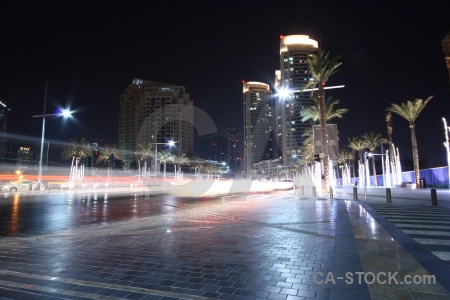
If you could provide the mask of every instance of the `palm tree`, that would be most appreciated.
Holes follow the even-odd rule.
[[[210,179],[211,173],[212,173],[214,169],[214,165],[212,163],[206,162],[204,162],[200,164],[198,168],[198,172],[208,174],[208,179]]]
[[[303,155],[300,159],[299,161],[303,164],[303,163],[307,164],[308,163],[312,163],[313,161],[314,150],[314,146],[312,142],[310,143],[305,144],[299,148],[300,151]]]
[[[352,151],[347,148],[343,148],[339,153],[339,163],[342,163],[344,168],[343,169],[342,173],[348,173],[349,166],[348,162],[353,159],[354,159],[354,155],[353,155]],[[343,183],[344,185],[344,182]]]
[[[74,157],[76,158],[74,159],[80,160],[87,157],[91,157],[92,155],[92,151],[90,146],[90,142],[85,138],[83,138],[80,140],[76,137],[72,139],[70,139],[71,145],[64,148],[61,155],[63,159],[70,159]]]
[[[195,178],[197,178],[197,173],[199,168],[203,162],[202,161],[198,156],[194,155],[190,155],[188,158],[190,163],[189,166],[190,166],[190,170],[194,170]]]
[[[354,151],[354,152],[358,152],[359,160],[359,164],[361,165],[365,164],[364,163],[363,151],[367,148],[365,143],[362,139],[354,137],[348,139],[349,141],[348,147]],[[353,162],[353,175],[355,181],[355,165]],[[359,174],[359,177],[361,177],[361,174]]]
[[[175,166],[176,179],[177,178],[179,177],[177,170],[177,166],[179,168],[180,174],[181,172],[181,166],[184,165],[189,165],[190,163],[188,157],[183,153],[181,154],[173,157],[173,162]]]
[[[317,54],[307,58],[307,62],[310,70],[313,81],[305,85],[304,89],[316,86],[318,87],[317,97],[319,103],[320,117],[322,153],[324,153],[323,162],[325,179],[324,177],[324,192],[329,192],[329,174],[328,153],[326,137],[326,121],[325,98],[325,91],[324,87],[329,78],[334,74],[335,74],[338,68],[342,63],[336,61],[341,57],[337,56],[333,58],[329,58],[329,53],[321,51]]]
[[[104,163],[104,164],[108,163],[111,157],[112,154],[115,160],[119,160],[121,159],[121,155],[120,151],[115,144],[106,144],[105,147],[101,148],[99,152],[100,152],[99,156],[96,161],[96,164]]]
[[[158,158],[160,162],[164,164],[164,178],[166,178],[166,167],[167,163],[172,162],[173,162],[174,158],[174,157],[169,151],[163,150],[165,151],[158,152]]]
[[[335,118],[342,118],[344,113],[348,112],[348,109],[338,109],[334,110],[335,106],[340,103],[340,99],[334,99],[333,100],[331,96],[326,99],[325,108],[326,106],[326,121],[329,121]],[[304,122],[308,120],[312,120],[315,124],[320,121],[320,107],[319,102],[316,97],[313,97],[314,101],[314,105],[310,107],[302,109],[300,112],[301,117],[302,117],[301,121]]]
[[[71,144],[63,149],[61,156],[64,159],[72,159],[71,165],[71,169],[70,173],[71,181],[75,177],[77,177],[78,166],[80,161],[88,157],[92,157],[92,151],[90,143],[85,137],[80,140],[76,137],[71,139],[70,140]],[[76,179],[81,179],[80,177]]]
[[[450,83],[450,32],[448,32],[443,38],[441,43],[443,51],[445,55],[445,59],[446,63],[449,73],[449,85]]]
[[[144,171],[145,169],[144,177],[148,177],[147,174],[147,159],[154,156],[153,145],[149,143],[147,144],[139,144],[138,147],[139,147],[138,154],[142,157],[138,160],[144,160]]]
[[[398,115],[402,117],[408,121],[410,125],[409,126],[411,130],[411,137],[412,145],[413,159],[415,178],[415,182],[416,186],[419,186],[419,179],[420,175],[419,164],[419,156],[415,128],[416,127],[415,122],[419,115],[427,104],[434,96],[430,96],[425,100],[417,98],[413,101],[409,101],[409,99],[406,103],[396,104],[391,104],[391,106],[387,108],[387,110]]]
[[[108,164],[108,179],[112,169],[113,169],[115,164],[115,160],[120,160],[121,158],[121,154],[119,150],[115,144],[106,144],[105,147],[101,148],[99,152],[99,156],[96,161],[96,164],[105,163],[103,164]]]
[[[395,166],[394,153],[394,149],[392,137],[393,128],[392,121],[392,113],[390,112],[389,111],[386,115],[387,130],[388,136],[387,142],[388,142],[389,163],[391,167],[390,166],[391,173]]]
[[[376,148],[382,144],[382,143],[386,143],[386,139],[382,137],[383,136],[379,133],[371,132],[367,133],[363,133],[362,138],[367,147],[370,151],[371,153],[375,153]],[[374,185],[377,186],[377,182],[376,175],[377,177],[376,171],[375,160],[375,156],[372,156],[372,168]]]

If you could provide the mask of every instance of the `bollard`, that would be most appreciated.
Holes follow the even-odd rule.
[[[304,196],[304,187],[302,184],[301,189],[301,195]]]
[[[437,206],[437,198],[436,189],[431,189],[431,200],[432,206]]]
[[[314,185],[312,188],[312,197],[316,197],[316,190]]]
[[[357,187],[353,187],[353,200],[358,200],[357,191]]]
[[[330,185],[329,191],[330,189],[330,199],[334,198],[333,197],[333,189]]]
[[[392,203],[391,198],[391,190],[390,188],[386,188],[386,197],[387,203]]]

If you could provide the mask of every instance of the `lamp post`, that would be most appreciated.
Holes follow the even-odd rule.
[[[45,96],[43,114],[41,115],[36,115],[32,117],[42,117],[43,121],[42,122],[42,126],[41,145],[40,152],[39,167],[38,176],[39,190],[42,183],[42,172],[43,156],[43,152],[45,136],[45,118],[48,116],[62,116],[65,118],[67,118],[71,116],[71,111],[66,109],[61,110],[59,113],[53,114],[45,114],[46,110],[46,98]],[[45,95],[47,92],[47,88],[46,86],[46,90]],[[48,153],[47,155],[47,160],[48,158]]]
[[[290,97],[291,94],[296,93],[310,92],[314,91],[318,91],[318,88],[290,90],[288,87],[283,87],[277,91],[277,95],[283,99]],[[282,123],[287,124],[285,117],[286,114],[285,109],[286,111],[285,105],[281,105],[282,113]],[[323,166],[323,170],[327,172],[324,175],[322,181],[325,179],[329,180],[329,166]],[[346,85],[340,85],[338,86],[332,86],[324,87],[324,89],[333,89],[344,88]],[[322,146],[326,148],[328,147],[328,137],[326,136],[324,139],[322,144],[326,142],[327,144]],[[284,132],[286,125],[282,125],[282,136],[286,136],[287,132]],[[327,154],[324,157],[324,162],[329,160],[327,148],[325,153]],[[286,149],[288,148],[284,138],[282,142],[283,144],[283,149]],[[287,157],[285,150],[283,150],[283,163],[285,163],[285,157]],[[322,187],[324,191],[328,191],[329,187],[325,187],[322,183]],[[326,121],[324,118],[324,124],[320,124],[326,127]],[[325,112],[326,110],[325,106],[324,108]],[[321,163],[322,168],[323,163]]]
[[[175,142],[173,141],[169,141],[165,143],[152,143],[149,145],[155,145],[155,179],[157,175],[157,146],[160,145],[166,145],[170,147],[174,146],[175,144]]]

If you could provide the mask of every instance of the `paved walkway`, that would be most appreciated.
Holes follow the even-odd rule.
[[[450,280],[444,271],[450,270],[448,264],[425,250],[413,252],[408,247],[417,247],[407,235],[390,227],[389,223],[364,202],[297,197],[291,193],[281,193],[210,199],[199,199],[179,204],[175,201],[146,198],[135,201],[158,201],[167,208],[163,214],[102,224],[92,224],[44,235],[0,239],[0,299],[287,299],[450,299]],[[437,282],[429,284],[421,283],[436,274]],[[108,198],[108,205],[114,205],[114,198]],[[409,284],[405,278],[417,282]]]

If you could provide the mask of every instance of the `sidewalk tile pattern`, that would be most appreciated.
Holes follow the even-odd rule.
[[[91,216],[80,210],[78,217],[86,217],[86,226],[66,226],[61,230],[44,232],[38,228],[27,236],[0,238],[0,299],[248,299],[373,299],[450,299],[448,292],[438,283],[434,285],[407,285],[348,284],[341,280],[325,284],[317,284],[317,274],[340,276],[346,272],[358,272],[397,271],[402,274],[428,274],[426,270],[391,237],[366,208],[354,201],[345,201],[306,199],[287,194],[246,196],[196,200],[179,202],[169,197],[135,197],[131,201],[136,204],[136,209],[143,205],[159,211],[154,214],[141,214],[133,218],[118,218],[103,222],[88,222]],[[74,197],[66,209],[78,209],[77,202],[85,200]],[[61,219],[61,215],[53,215],[53,222],[71,222]],[[121,202],[109,197],[107,205],[112,206]],[[33,223],[29,228],[40,227]]]

